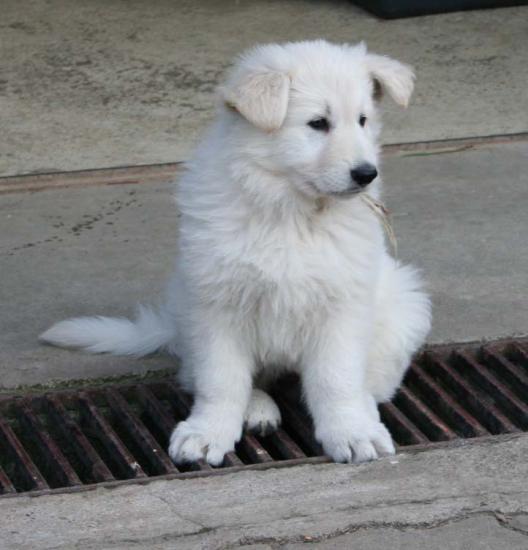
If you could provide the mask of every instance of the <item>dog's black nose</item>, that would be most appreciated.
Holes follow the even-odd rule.
[[[370,183],[377,177],[378,173],[376,168],[370,164],[366,163],[360,165],[352,170],[350,172],[352,180],[356,183],[361,187],[365,187]]]

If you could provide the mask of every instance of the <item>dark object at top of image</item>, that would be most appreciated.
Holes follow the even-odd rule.
[[[476,9],[497,8],[524,5],[528,4],[528,0],[354,0],[354,3],[379,17],[386,19],[391,19],[435,14],[449,12]]]

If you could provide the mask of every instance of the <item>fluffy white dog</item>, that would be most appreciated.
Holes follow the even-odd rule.
[[[412,93],[414,76],[411,68],[387,57],[369,54],[364,46],[335,45],[321,41],[258,46],[241,57],[221,90],[222,103],[216,120],[190,162],[177,190],[177,199],[182,215],[178,257],[164,305],[157,311],[142,308],[134,321],[104,317],[78,318],[59,322],[41,336],[42,341],[61,346],[83,348],[89,352],[142,355],[164,348],[182,357],[180,381],[196,398],[189,417],[175,426],[168,452],[177,463],[203,458],[217,466],[240,438],[245,423],[252,430],[267,430],[280,424],[280,411],[265,390],[267,383],[286,368],[300,374],[304,396],[315,425],[315,437],[335,461],[358,462],[395,452],[391,436],[381,421],[375,403],[390,399],[400,384],[411,357],[424,340],[430,328],[430,302],[415,271],[396,262],[387,251],[382,224],[363,196],[379,199],[381,184],[377,170],[379,149],[376,143],[380,128],[376,106],[384,90],[401,106],[406,106]]]

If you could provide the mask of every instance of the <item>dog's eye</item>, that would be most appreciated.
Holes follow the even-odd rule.
[[[308,124],[311,128],[315,130],[328,132],[330,128],[330,125],[328,119],[324,118],[320,118],[309,121]]]
[[[361,127],[364,127],[366,123],[367,119],[367,117],[366,116],[362,114],[359,118],[359,123]]]

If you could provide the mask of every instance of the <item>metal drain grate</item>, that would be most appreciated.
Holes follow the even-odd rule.
[[[131,385],[116,385],[92,389],[57,391],[34,395],[0,397],[0,494],[13,495],[29,491],[33,494],[55,490],[76,490],[96,484],[112,484],[163,477],[187,477],[232,471],[243,468],[260,468],[326,460],[314,439],[310,420],[298,400],[298,382],[292,376],[281,382],[273,394],[283,414],[283,427],[267,437],[245,435],[234,452],[229,454],[221,468],[213,468],[203,462],[185,467],[176,467],[166,453],[168,439],[176,422],[188,414],[191,401],[171,380],[154,381]],[[382,417],[399,446],[428,445],[435,442],[524,431],[528,431],[528,340],[509,340],[481,346],[458,346],[440,347],[423,352],[414,362],[394,402],[380,406]]]

